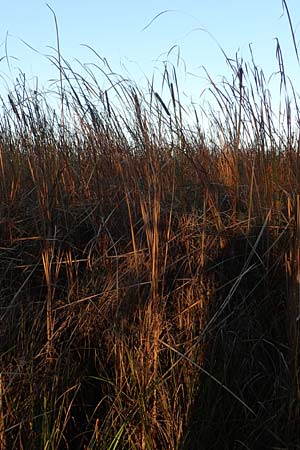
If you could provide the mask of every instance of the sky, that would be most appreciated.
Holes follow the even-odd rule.
[[[228,57],[235,58],[236,53],[246,61],[250,61],[249,44],[251,43],[257,65],[262,67],[267,77],[278,70],[276,58],[276,37],[280,42],[287,72],[297,84],[300,72],[295,55],[288,19],[281,0],[184,0],[154,0],[150,2],[133,0],[112,0],[108,1],[94,0],[49,0],[48,4],[55,13],[58,25],[61,53],[76,70],[80,70],[80,63],[103,65],[91,48],[108,61],[112,71],[133,79],[140,86],[146,85],[146,79],[151,80],[153,73],[159,86],[165,61],[175,65],[180,81],[180,87],[186,100],[198,102],[209,84],[203,66],[216,81],[230,74],[220,45]],[[54,16],[44,0],[15,0],[2,2],[1,10],[0,33],[0,94],[6,93],[14,84],[19,72],[25,73],[27,81],[31,85],[48,88],[59,76],[58,71],[46,55],[54,55],[57,46]],[[290,13],[298,45],[300,38],[300,0],[286,0]],[[107,81],[96,66],[90,66],[99,80],[99,85],[105,88]]]

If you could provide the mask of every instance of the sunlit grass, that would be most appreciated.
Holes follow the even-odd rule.
[[[212,79],[210,88],[220,112],[206,110],[208,129],[203,126],[195,109],[195,126],[189,124],[180,99],[175,70],[171,74],[166,67],[164,97],[149,84],[148,95],[128,80],[111,81],[118,107],[107,92],[102,92],[92,71],[85,77],[76,74],[60,54],[56,62],[60,73],[59,87],[61,107],[58,114],[50,107],[46,97],[28,88],[25,80],[4,100],[0,124],[0,308],[1,363],[0,386],[0,449],[168,449],[299,448],[299,332],[300,216],[299,141],[297,96],[290,102],[279,48],[279,85],[286,110],[275,113],[263,74],[254,64],[230,61],[233,78],[217,86]]]

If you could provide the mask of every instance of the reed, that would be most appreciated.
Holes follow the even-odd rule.
[[[202,126],[196,109],[194,127],[188,122],[179,95],[176,72],[164,70],[165,90],[157,94],[149,82],[149,97],[131,81],[111,78],[111,90],[102,92],[95,76],[88,68],[84,77],[75,72],[60,53],[52,61],[59,69],[60,116],[50,107],[47,95],[30,90],[24,78],[3,101],[0,123],[0,308],[1,362],[0,385],[0,449],[11,449],[144,449],[168,449],[299,448],[299,194],[299,140],[297,96],[285,102],[285,109],[277,120],[263,74],[253,62],[230,61],[234,82],[211,83],[210,90],[220,110],[207,110],[208,130]],[[282,97],[288,99],[288,88],[278,43],[279,81]]]

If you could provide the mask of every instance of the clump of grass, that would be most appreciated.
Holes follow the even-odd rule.
[[[277,125],[264,77],[254,63],[230,62],[234,80],[218,86],[211,79],[211,89],[223,115],[209,111],[209,133],[197,122],[194,128],[187,125],[184,108],[179,99],[176,73],[165,72],[168,91],[158,95],[151,84],[149,98],[128,80],[110,81],[119,105],[110,98],[110,91],[102,92],[93,73],[87,71],[86,77],[78,75],[61,56],[55,61],[60,71],[61,118],[49,105],[41,93],[31,91],[24,79],[3,103],[0,125],[1,300],[0,449],[105,449],[298,448],[299,424],[299,320],[299,129],[293,127],[290,104],[286,103],[285,123]],[[281,81],[285,79],[279,46],[277,50]]]

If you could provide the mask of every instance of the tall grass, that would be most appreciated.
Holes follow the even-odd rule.
[[[263,72],[252,62],[230,61],[233,78],[218,85],[211,79],[210,89],[218,108],[204,111],[210,124],[206,132],[195,109],[196,126],[189,126],[179,95],[176,72],[165,68],[163,93],[157,93],[149,82],[149,96],[132,82],[107,75],[112,89],[102,92],[95,76],[88,68],[85,77],[75,72],[61,55],[54,61],[60,72],[61,116],[50,107],[46,96],[31,90],[23,79],[3,103],[0,125],[0,262],[1,362],[0,385],[0,449],[11,449],[163,449],[299,449],[299,345],[300,205],[298,96],[290,99],[278,44],[279,82],[286,109],[276,116]]]

